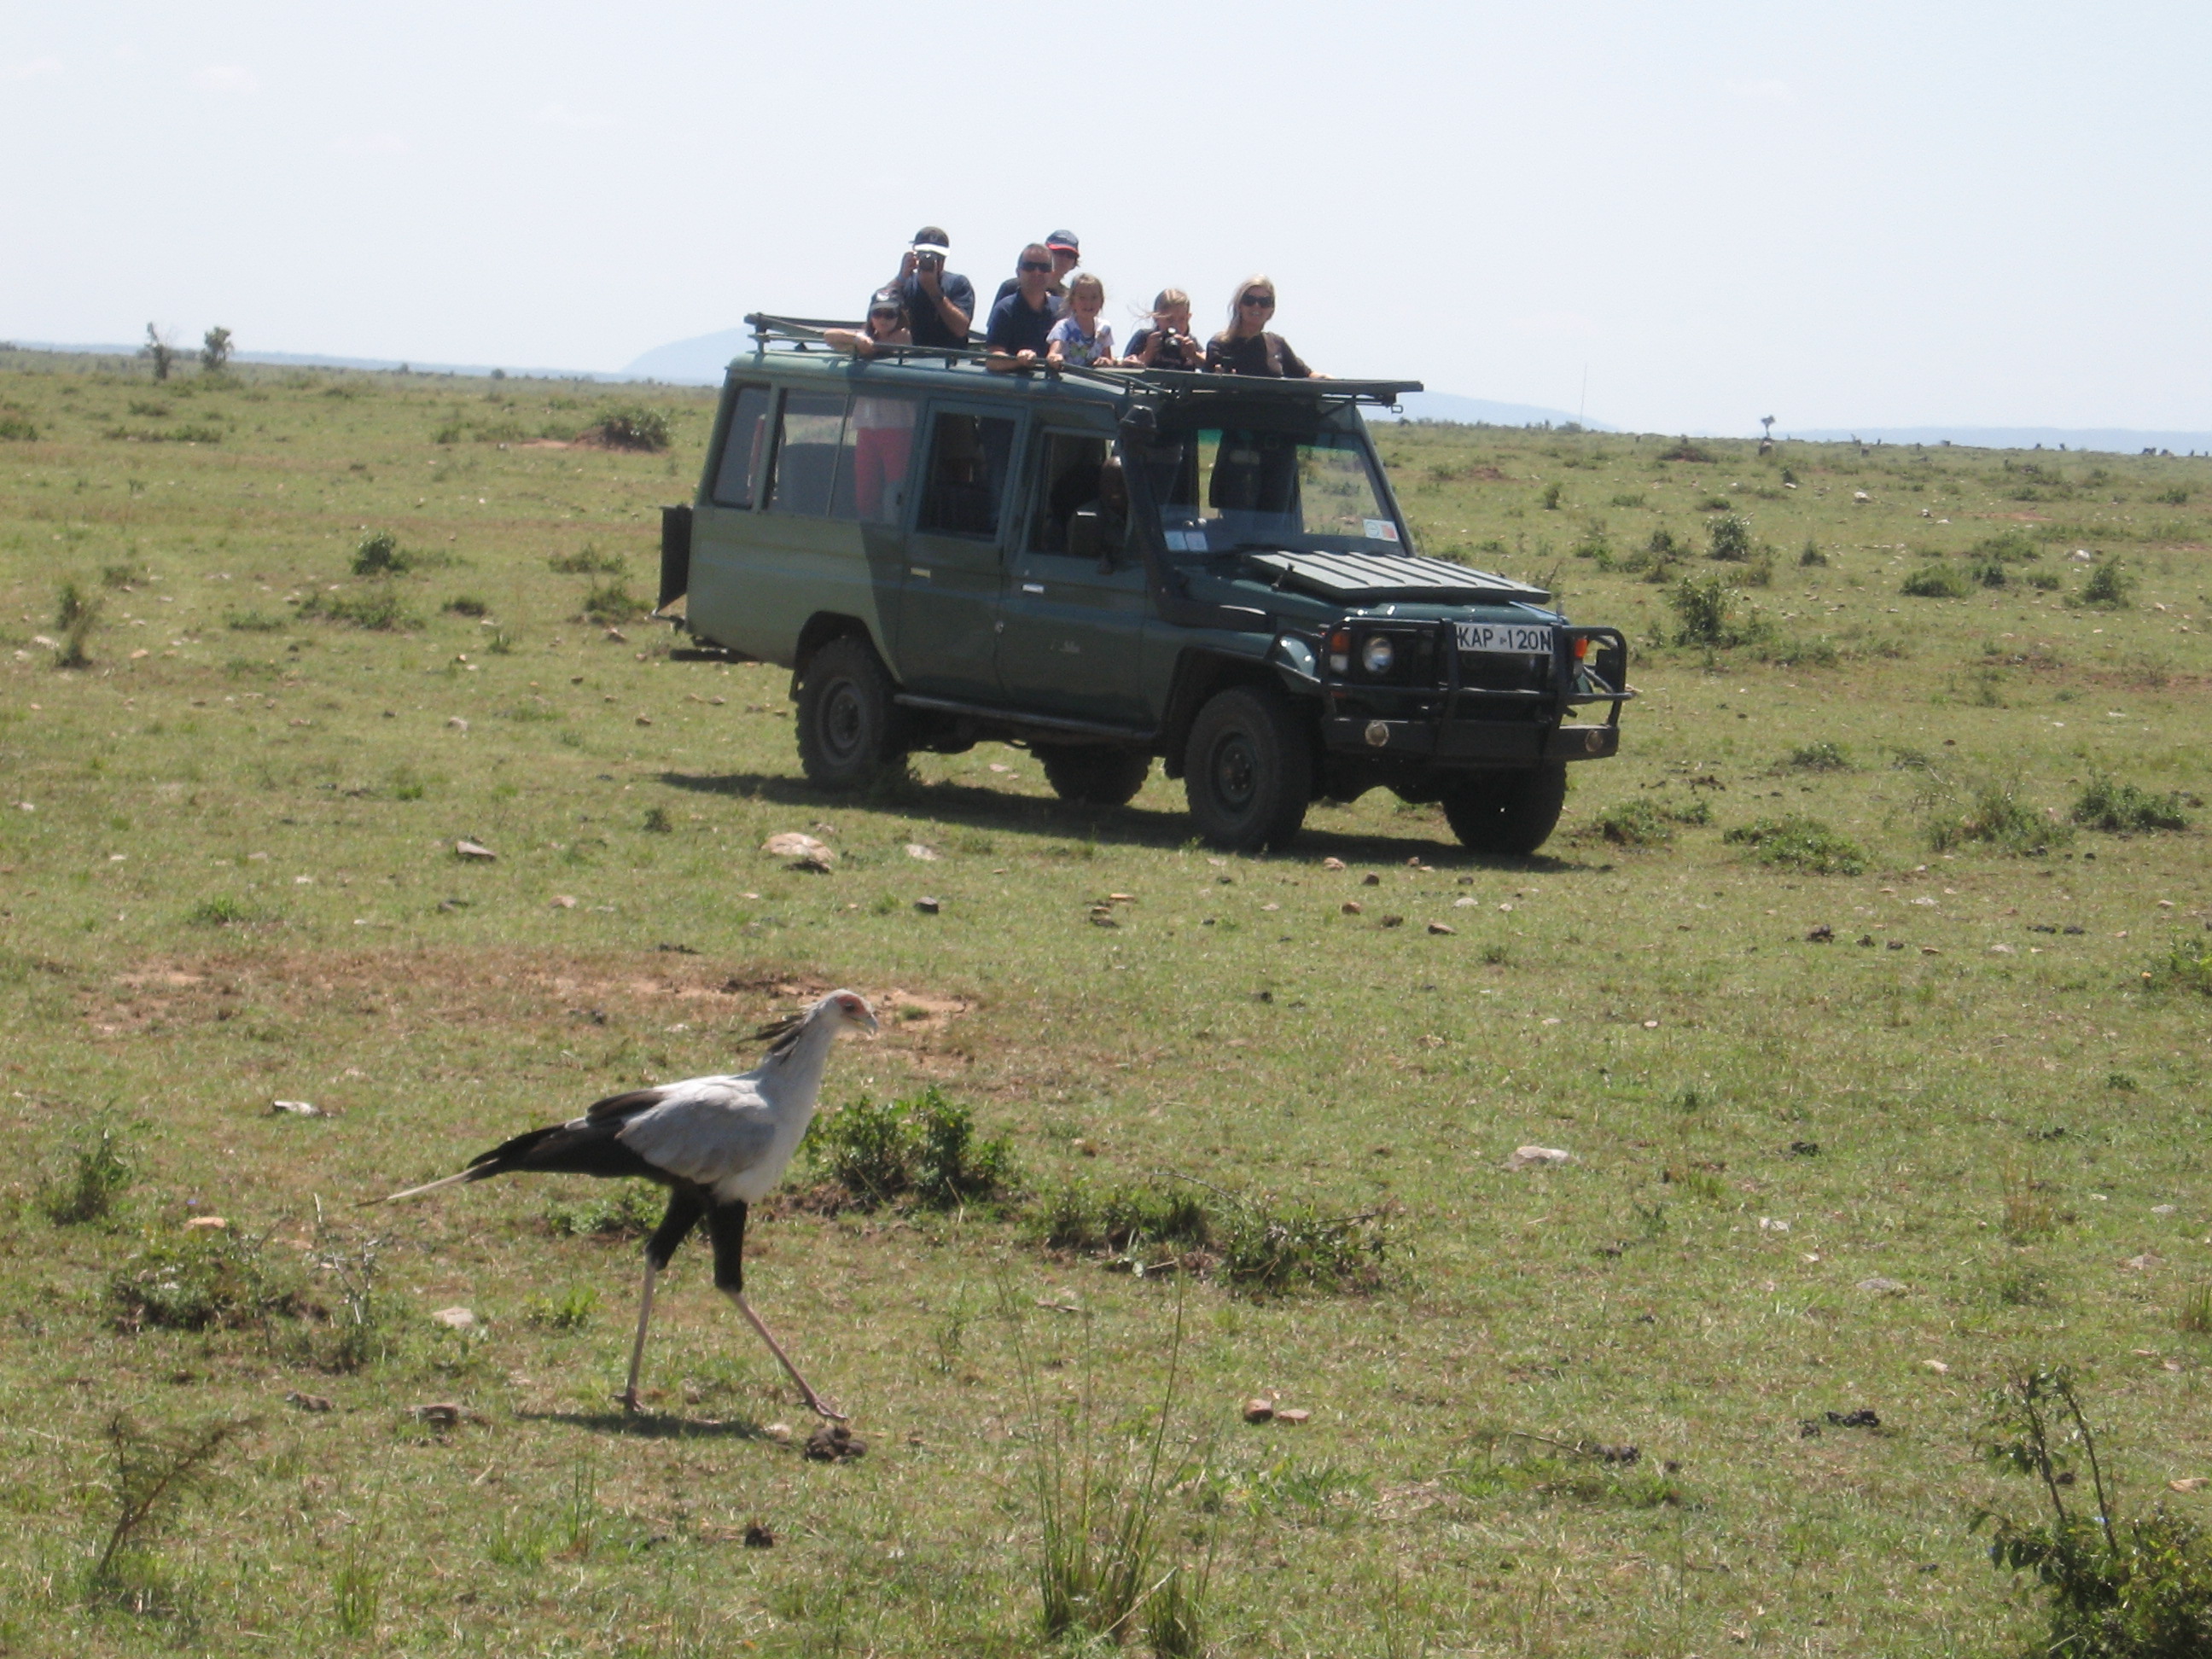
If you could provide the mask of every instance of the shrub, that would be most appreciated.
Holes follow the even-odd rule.
[[[2113,557],[2099,565],[2090,574],[2081,592],[2078,602],[2084,606],[2112,609],[2127,607],[2135,585],[2133,575],[2126,570],[2123,561]]]
[[[1709,557],[1714,560],[1741,562],[1751,559],[1753,550],[1749,522],[1740,514],[1728,511],[1712,520],[1710,527]]]
[[[1714,456],[1693,443],[1685,434],[1674,444],[1660,454],[1659,459],[1663,461],[1677,461],[1709,464],[1714,461]]]
[[[2054,571],[2033,571],[2026,574],[2022,579],[2025,584],[2040,591],[2049,592],[2057,590],[2063,585],[2061,577]]]
[[[39,436],[38,428],[30,421],[14,416],[0,416],[0,441],[35,441]]]
[[[1814,818],[1793,815],[1771,820],[1764,819],[1726,831],[1723,841],[1748,847],[1755,861],[1806,873],[1856,875],[1864,872],[1867,854],[1857,845]]]
[[[2177,791],[2160,796],[2100,775],[2094,775],[2075,803],[2070,815],[2075,823],[2094,830],[2117,833],[2187,830],[2191,822],[2183,809],[2185,799]]]
[[[1658,848],[1671,842],[1674,831],[1668,817],[1650,801],[1638,797],[1620,805],[1598,816],[1592,827],[1604,840],[1620,846],[1639,848]]]
[[[193,1330],[261,1324],[273,1316],[296,1315],[300,1310],[298,1292],[289,1276],[265,1256],[262,1241],[230,1227],[148,1230],[140,1248],[109,1276],[107,1298],[118,1328],[134,1332],[148,1327]]]
[[[1387,1241],[1372,1212],[1334,1218],[1307,1206],[1279,1211],[1249,1200],[1232,1204],[1220,1218],[1219,1242],[1222,1275],[1232,1286],[1256,1294],[1280,1293],[1297,1288],[1366,1290],[1379,1285]]]
[[[1788,764],[1798,769],[1823,772],[1841,772],[1854,769],[1849,753],[1843,746],[1832,742],[1824,741],[1793,748],[1788,758]]]
[[[1686,576],[1675,583],[1667,597],[1679,621],[1674,639],[1677,645],[1726,647],[1748,643],[1760,636],[1763,631],[1756,623],[1738,620],[1739,592],[1720,575],[1701,580]]]
[[[188,925],[204,927],[222,927],[248,924],[255,919],[255,914],[241,901],[228,896],[212,896],[200,901],[186,912],[185,919]]]
[[[1929,844],[1938,853],[1968,844],[1984,844],[2016,855],[2039,856],[2070,838],[2070,827],[2056,823],[2021,799],[2015,781],[2002,781],[1981,783],[1966,799],[1939,785],[1930,801]]]
[[[476,596],[463,594],[447,600],[441,608],[444,612],[474,618],[479,618],[489,615],[490,608],[488,602]]]
[[[549,568],[556,573],[568,574],[602,574],[622,575],[627,573],[627,561],[619,555],[599,552],[589,543],[581,550],[574,554],[553,556],[548,559]]]
[[[2027,563],[2039,560],[2043,550],[2035,538],[2021,529],[2011,528],[1978,541],[1969,551],[1975,560],[2008,563]]]
[[[1907,574],[1900,586],[1900,592],[1905,596],[1954,599],[1964,599],[1972,591],[1967,572],[1954,565],[1936,559]]]
[[[56,1225],[80,1224],[101,1219],[110,1214],[115,1201],[135,1179],[135,1170],[112,1130],[102,1130],[96,1139],[78,1146],[70,1154],[66,1169],[41,1182],[37,1193],[38,1207]]]
[[[2175,486],[2154,495],[2151,499],[2158,503],[2174,506],[2185,505],[2191,498],[2191,491],[2187,487]]]
[[[288,625],[286,619],[255,611],[242,612],[226,612],[225,624],[231,630],[254,633],[273,633],[283,630]]]
[[[656,1227],[662,1218],[664,1205],[659,1187],[650,1182],[623,1181],[610,1194],[574,1202],[550,1204],[544,1214],[548,1229],[557,1237],[587,1237],[611,1239],[626,1239],[642,1236]]]
[[[373,631],[393,632],[415,630],[422,625],[420,618],[406,608],[396,592],[386,588],[374,592],[355,595],[314,595],[301,605],[299,614],[304,617],[319,617],[330,622]]]
[[[580,608],[583,615],[592,621],[610,624],[629,619],[644,613],[647,608],[628,588],[625,581],[615,579],[593,585],[584,595]]]
[[[85,591],[74,580],[63,582],[58,593],[54,623],[64,636],[55,659],[55,666],[66,670],[89,666],[92,661],[85,647],[90,632],[98,623],[103,606],[102,596]]]
[[[1543,509],[1552,511],[1560,510],[1564,497],[1564,485],[1556,481],[1545,486],[1540,495],[1540,504]]]
[[[226,370],[233,350],[233,338],[231,331],[227,327],[210,327],[205,333],[199,357],[204,372],[210,374],[220,374]]]
[[[399,546],[394,536],[388,530],[365,533],[356,545],[350,564],[352,574],[357,576],[386,575],[404,573],[412,568],[414,562]]]
[[[2131,1518],[2118,1512],[2092,1429],[2069,1373],[2061,1369],[2017,1373],[1995,1395],[1978,1440],[1987,1461],[2036,1480],[2050,1515],[2030,1522],[1987,1508],[1972,1515],[1972,1528],[1990,1529],[1990,1560],[2001,1571],[2029,1574],[2048,1600],[2049,1638],[2042,1651],[2067,1659],[2183,1659],[2212,1650],[2212,1547],[2200,1526],[2158,1505]],[[2086,1487],[2071,1465],[2077,1452],[2087,1477]]]
[[[863,1098],[811,1123],[804,1145],[811,1163],[825,1168],[831,1179],[858,1203],[873,1206],[910,1194],[927,1206],[946,1208],[1004,1197],[1016,1183],[1012,1142],[1005,1138],[976,1142],[970,1109],[949,1099],[933,1084],[915,1096],[878,1104]]]
[[[665,412],[641,405],[623,405],[605,411],[582,435],[587,440],[613,448],[657,453],[668,447],[672,438],[670,421]]]
[[[2176,938],[2163,957],[2142,975],[2148,988],[2160,992],[2184,992],[2212,997],[2212,934],[2194,938]]]
[[[1808,537],[1798,556],[1797,562],[1800,566],[1808,568],[1827,567],[1831,561],[1816,541]]]
[[[1112,1265],[1139,1273],[1181,1267],[1212,1273],[1232,1287],[1262,1296],[1296,1289],[1367,1290],[1379,1285],[1388,1239],[1376,1212],[1331,1217],[1309,1206],[1280,1207],[1266,1199],[1208,1189],[1172,1178],[1140,1187],[1118,1186],[1099,1194],[1081,1180],[1067,1182],[1042,1206],[1034,1224],[1045,1246],[1104,1256]],[[1170,1252],[1166,1261],[1147,1261],[1163,1246]]]

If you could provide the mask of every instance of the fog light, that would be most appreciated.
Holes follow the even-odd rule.
[[[1364,670],[1369,674],[1379,678],[1389,674],[1395,664],[1395,646],[1387,635],[1369,636],[1361,646],[1360,659]]]

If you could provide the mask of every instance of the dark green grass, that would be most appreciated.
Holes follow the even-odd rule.
[[[654,563],[658,505],[688,497],[712,410],[705,394],[653,392],[674,428],[667,453],[546,447],[474,433],[584,430],[605,394],[555,384],[231,369],[220,386],[12,354],[0,361],[0,405],[38,429],[1,479],[0,1102],[24,1156],[1,1194],[0,1631],[23,1651],[684,1652],[1034,1652],[1039,1531],[1000,1289],[1023,1307],[1043,1390],[1092,1358],[1126,1435],[1146,1421],[1183,1285],[1189,1473],[1166,1502],[1178,1548],[1219,1527],[1205,1624],[1218,1652],[1688,1654],[1817,1646],[1856,1656],[2001,1651],[2037,1632],[1964,1524],[2002,1490],[1970,1455],[1982,1390],[2021,1364],[2085,1367],[2127,1492],[2211,1470],[2203,1333],[2185,1328],[2205,1234],[2203,832],[2051,835],[2094,775],[2201,796],[2209,463],[1745,445],[1632,436],[1382,426],[1421,544],[1564,586],[1570,612],[1631,634],[1638,686],[1620,761],[1577,768],[1560,836],[1525,864],[1460,855],[1435,811],[1381,795],[1316,811],[1283,858],[1209,855],[1158,773],[1126,811],[1064,810],[1021,750],[918,757],[909,782],[869,800],[825,799],[799,782],[781,669],[673,659],[658,625],[578,623],[589,586]],[[615,1411],[652,1192],[574,1180],[488,1182],[399,1209],[352,1207],[627,1086],[750,1064],[744,1033],[838,983],[873,998],[885,1036],[835,1055],[828,1098],[910,1099],[932,1084],[1012,1147],[1030,1191],[1158,1194],[1187,1177],[1322,1221],[1384,1212],[1389,1250],[1376,1282],[1249,1296],[1218,1275],[1125,1272],[1113,1248],[1053,1250],[988,1206],[817,1206],[793,1188],[755,1212],[747,1294],[870,1444],[860,1462],[808,1463],[769,1425],[806,1426],[784,1381],[686,1248],[659,1291],[641,1423]],[[114,1513],[108,1426],[118,1412],[167,1435],[258,1418],[136,1550],[128,1595],[86,1593]],[[2124,609],[2078,608],[2019,580],[1923,605],[1896,593],[1925,549],[1954,562],[2014,523],[2051,550],[2118,550],[2138,583]],[[1668,592],[1706,541],[1698,502],[1725,491],[1761,546],[1820,545],[1687,644]],[[1751,866],[1726,826],[1811,817],[1864,851],[1859,877]],[[62,580],[88,593],[113,566],[88,668],[56,673],[46,637]],[[1955,822],[1986,777],[2010,781],[2023,840],[1930,841],[1938,787]],[[390,588],[420,628],[227,626]],[[85,1220],[48,1213],[104,1127],[118,1132],[131,1178]],[[1595,829],[1635,799],[1706,803],[1659,853],[1630,853]],[[1565,556],[1589,502],[1615,549],[1674,548],[1651,574]],[[364,526],[459,573],[354,577]],[[834,872],[796,872],[757,849],[785,829],[830,842]],[[117,1285],[140,1275],[185,1318],[119,1320]],[[155,421],[221,428],[217,445],[109,441]],[[176,1257],[205,1216],[255,1263]],[[1505,1169],[1523,1144],[1571,1152],[1572,1164]],[[1991,702],[1960,693],[1981,664],[2008,677]],[[1870,1407],[1881,1431],[1798,1426]],[[1245,1424],[1255,1395],[1312,1419]],[[1829,744],[1856,769],[1788,763]],[[1633,1466],[1571,1449],[1636,1444]]]

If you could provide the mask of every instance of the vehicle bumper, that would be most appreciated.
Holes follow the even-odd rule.
[[[1534,724],[1451,720],[1394,720],[1340,714],[1323,719],[1323,742],[1330,751],[1480,767],[1525,766],[1610,757],[1618,753],[1620,729],[1617,724],[1541,726]]]

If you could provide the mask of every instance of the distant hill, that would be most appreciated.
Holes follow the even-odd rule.
[[[1431,392],[1406,394],[1401,404],[1406,419],[1514,427],[1570,425],[1577,422],[1577,416],[1558,410]],[[1607,423],[1583,418],[1580,426],[1592,431],[1613,431],[1620,429]],[[1392,415],[1373,411],[1371,418],[1390,419]]]
[[[626,377],[678,384],[720,384],[729,361],[751,348],[752,331],[742,327],[668,343],[649,350],[629,363],[623,372]]]

